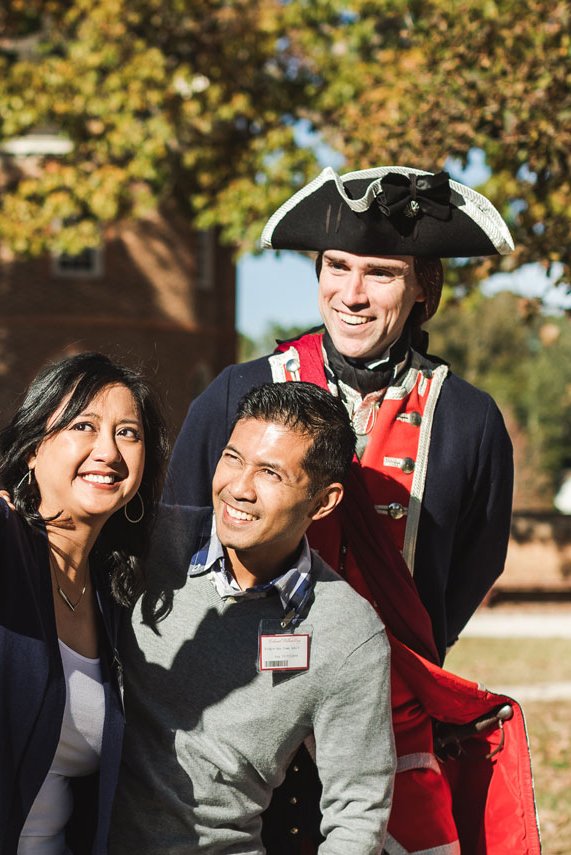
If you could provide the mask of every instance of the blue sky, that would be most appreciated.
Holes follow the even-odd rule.
[[[278,252],[267,250],[260,256],[245,256],[238,265],[237,312],[237,327],[239,331],[255,339],[263,334],[273,321],[285,326],[304,326],[308,328],[317,324],[320,318],[317,301],[317,282],[312,261],[296,252]],[[542,297],[546,309],[571,308],[571,295],[566,295],[564,289],[552,287],[539,266],[529,264],[511,274],[499,273],[489,279],[483,286],[484,293],[491,295],[501,290],[512,290],[530,297]]]
[[[319,322],[319,313],[317,305],[317,281],[311,260],[295,252],[265,250],[260,256],[243,256],[238,265],[237,306],[237,326],[240,331],[253,338],[259,337],[271,322],[277,322],[284,326],[299,325],[312,326]]]

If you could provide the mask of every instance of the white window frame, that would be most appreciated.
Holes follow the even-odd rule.
[[[52,259],[51,272],[54,277],[63,278],[70,278],[93,279],[102,277],[104,270],[104,261],[103,250],[100,246],[95,248],[88,248],[76,256],[71,256],[67,254],[52,254]],[[71,262],[69,267],[65,266],[65,259],[81,258],[81,257],[87,255],[91,260],[89,265],[74,267]]]

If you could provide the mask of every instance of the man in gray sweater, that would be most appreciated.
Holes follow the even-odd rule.
[[[213,481],[214,516],[211,509],[164,506],[148,563],[148,590],[137,604],[121,643],[125,669],[126,739],[111,835],[111,855],[231,855],[262,853],[261,817],[297,749],[304,742],[311,748],[322,783],[322,855],[377,855],[382,849],[391,803],[395,763],[390,704],[389,648],[383,626],[374,609],[309,549],[305,533],[310,524],[329,515],[342,500],[344,479],[354,452],[355,437],[344,407],[331,395],[310,383],[268,384],[250,392],[240,405],[233,431],[220,459]]]

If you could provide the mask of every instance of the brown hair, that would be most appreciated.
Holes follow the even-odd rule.
[[[310,478],[310,491],[312,495],[332,482],[343,481],[347,474],[355,452],[355,434],[346,409],[339,398],[333,396],[328,391],[308,382],[270,383],[251,389],[240,401],[232,427],[231,432],[239,421],[249,419],[277,423],[308,437],[312,441],[301,464]]]
[[[444,277],[442,263],[438,257],[414,257],[414,271],[425,297],[425,302],[416,304],[411,313],[411,318],[416,325],[420,326],[431,318],[436,312],[440,301]]]

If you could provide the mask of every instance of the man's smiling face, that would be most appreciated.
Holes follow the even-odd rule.
[[[368,360],[380,357],[392,343],[399,338],[409,315],[416,302],[423,302],[425,298],[414,271],[413,257],[407,256],[368,257],[337,250],[328,250],[323,253],[323,260],[319,281],[319,307],[325,325],[337,350],[346,357]]]
[[[218,536],[223,546],[243,556],[250,556],[258,566],[268,570],[279,570],[295,553],[312,519],[312,514],[319,502],[311,493],[309,476],[302,464],[311,440],[300,432],[277,423],[248,418],[238,421],[217,465],[213,480],[213,502]]]

